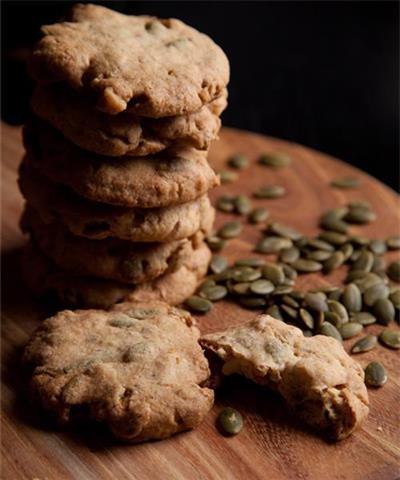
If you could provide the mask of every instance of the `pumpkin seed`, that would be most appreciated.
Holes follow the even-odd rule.
[[[237,268],[227,268],[227,269],[218,274],[215,274],[214,276],[214,280],[217,282],[224,282],[233,278],[233,276],[240,270]]]
[[[357,235],[349,238],[349,241],[355,245],[360,247],[367,246],[369,245],[370,241],[370,239],[369,238],[358,235]]]
[[[216,274],[220,273],[226,269],[228,265],[228,262],[226,258],[222,256],[218,255],[213,255],[212,259],[211,260],[209,268],[212,272]]]
[[[211,278],[208,278],[202,282],[199,288],[199,292],[202,289],[212,286],[215,286],[216,284],[215,280]]]
[[[343,324],[339,329],[339,331],[343,339],[347,339],[352,338],[360,333],[363,329],[363,325],[359,323],[355,322],[350,322]]]
[[[333,252],[334,251],[334,247],[329,243],[317,238],[313,238],[308,240],[307,246],[309,246],[317,250],[321,250],[329,252]]]
[[[327,302],[328,307],[330,311],[338,315],[338,316],[340,320],[341,324],[343,324],[349,321],[349,318],[348,313],[344,305],[338,301],[337,301],[330,299]]]
[[[338,288],[327,295],[330,300],[334,300],[339,301],[343,292],[343,290],[342,288]]]
[[[242,224],[238,221],[233,221],[225,224],[220,228],[218,232],[218,236],[223,238],[224,239],[229,239],[237,237],[241,233],[242,229]]]
[[[343,189],[351,189],[359,187],[360,183],[359,179],[354,177],[348,176],[344,177],[343,177],[332,180],[330,184],[333,187]]]
[[[211,301],[217,301],[223,299],[227,294],[227,288],[221,285],[216,285],[214,286],[209,286],[201,289],[199,295]]]
[[[347,240],[347,236],[343,234],[336,231],[324,231],[319,234],[318,238],[332,245],[337,246],[343,245]]]
[[[257,258],[242,258],[244,259],[240,259],[235,262],[235,266],[240,267],[260,267],[264,265],[265,265],[265,260]]]
[[[345,279],[345,283],[351,283],[360,279],[364,279],[367,275],[369,273],[362,270],[352,270],[350,271],[349,271]]]
[[[330,231],[339,232],[337,233],[345,234],[348,230],[348,224],[342,220],[337,218],[327,217],[323,216],[320,221],[319,226],[324,229]]]
[[[235,207],[234,203],[234,199],[231,197],[226,196],[222,196],[217,200],[216,207],[219,210],[223,212],[229,213],[234,211]]]
[[[285,275],[282,267],[279,265],[267,262],[264,266],[263,266],[261,270],[263,278],[264,278],[270,281],[275,285],[279,285],[283,283],[285,279]]]
[[[195,312],[198,313],[205,313],[209,311],[212,307],[212,303],[208,300],[199,296],[192,296],[187,299],[186,298],[185,304],[190,310]]]
[[[350,258],[353,253],[354,249],[352,245],[350,243],[346,243],[341,246],[341,250],[343,254],[344,258],[344,262],[347,262]]]
[[[362,311],[363,312],[352,313],[350,319],[353,322],[357,322],[364,326],[369,325],[370,325],[376,322],[376,320],[375,316],[368,312],[364,312]]]
[[[237,172],[227,171],[222,171],[218,174],[220,175],[221,184],[231,183],[237,180],[238,179],[238,175]]]
[[[354,263],[352,266],[351,270],[362,270],[368,272],[370,271],[374,262],[374,256],[371,252],[367,250],[363,250],[358,258]]]
[[[299,311],[299,317],[304,325],[308,328],[312,330],[314,329],[314,319],[313,317],[306,309],[302,308]]]
[[[303,333],[304,337],[311,337],[313,336],[313,332],[310,330],[303,330]]]
[[[395,289],[390,293],[389,298],[392,303],[396,309],[400,310],[400,289]]]
[[[316,261],[321,262],[328,260],[332,255],[332,252],[321,250],[315,250],[307,253],[307,259]]]
[[[288,318],[296,320],[298,314],[296,309],[284,304],[280,306],[281,310],[286,314]]]
[[[395,317],[395,310],[393,305],[388,298],[380,298],[373,304],[373,312],[377,319],[378,323],[384,325],[388,325]]]
[[[273,283],[268,280],[262,279],[260,279],[255,281],[250,284],[250,291],[253,293],[260,295],[266,295],[270,293],[274,290],[274,286]]]
[[[291,157],[288,155],[284,153],[278,152],[274,152],[272,153],[266,153],[260,156],[259,161],[259,163],[265,166],[267,166],[275,168],[281,168],[290,165],[291,161]]]
[[[271,305],[266,311],[265,313],[277,319],[282,320],[283,320],[283,318],[279,308],[277,305]]]
[[[248,218],[251,223],[256,224],[264,221],[268,218],[269,214],[268,210],[263,207],[257,207],[250,212]]]
[[[313,292],[309,292],[305,294],[304,300],[305,304],[310,308],[315,311],[322,312],[328,311],[328,307],[327,302],[326,295],[321,292],[311,293]]]
[[[258,242],[255,248],[257,252],[269,254],[275,253],[279,253],[280,250],[289,248],[292,246],[292,242],[290,239],[273,236],[268,236],[270,237],[265,237]]]
[[[248,167],[249,163],[248,159],[245,155],[241,154],[234,154],[228,161],[228,165],[233,168],[238,169],[244,169],[244,168]]]
[[[241,297],[240,296],[239,301],[241,305],[247,308],[260,308],[265,307],[267,303],[265,299],[261,297]]]
[[[372,307],[378,299],[383,298],[387,298],[389,294],[389,289],[385,284],[381,283],[376,283],[378,284],[373,285],[364,291],[363,298],[364,304],[368,306],[368,307]]]
[[[260,270],[254,269],[250,267],[240,267],[235,271],[233,275],[233,279],[238,282],[251,282],[256,280],[260,278],[261,274]]]
[[[361,207],[356,207],[350,209],[348,213],[345,215],[344,220],[345,221],[352,224],[365,224],[370,223],[376,219],[376,214],[372,210]]]
[[[281,299],[282,303],[283,303],[293,308],[297,308],[296,309],[300,308],[300,304],[292,297],[286,294],[287,295],[283,295]]]
[[[374,262],[371,269],[371,272],[375,273],[384,272],[386,268],[386,263],[383,257],[379,256],[376,255],[374,258]]]
[[[251,211],[252,207],[250,199],[244,195],[238,195],[234,200],[234,206],[237,213],[242,215],[246,215]]]
[[[305,296],[305,293],[302,291],[297,290],[293,290],[290,294],[294,299],[299,300],[303,300]]]
[[[361,311],[362,305],[362,298],[361,293],[358,287],[354,283],[350,283],[345,287],[341,298],[342,302],[346,309],[350,312],[357,312]]]
[[[236,410],[230,407],[226,407],[219,413],[218,417],[218,421],[219,425],[227,435],[235,435],[239,433],[243,427],[243,419],[241,414]]]
[[[211,251],[220,251],[225,245],[225,241],[217,236],[213,235],[215,236],[210,236],[206,238],[206,240],[207,244]]]
[[[330,323],[336,327],[337,328],[338,328],[343,325],[343,321],[342,320],[337,313],[329,311],[328,312],[324,312],[324,319],[325,321]]]
[[[336,327],[330,323],[326,322],[323,322],[318,329],[318,333],[322,335],[327,336],[334,338],[340,342],[342,342],[342,338],[340,333]]]
[[[381,255],[385,253],[386,253],[387,249],[386,243],[382,240],[376,239],[373,240],[372,239],[369,245],[369,249],[376,255]]]
[[[374,285],[382,283],[382,278],[377,275],[377,274],[370,272],[366,272],[365,276],[356,280],[353,282],[357,285],[361,292],[364,292],[369,288]]]
[[[394,349],[400,349],[400,331],[391,330],[385,329],[380,333],[379,338],[379,339],[383,344],[389,348]]]
[[[292,239],[290,240],[296,241],[303,237],[298,231],[291,227],[283,224],[277,223],[272,223],[268,225],[267,230],[268,232],[282,237]]]
[[[293,290],[292,286],[282,285],[276,287],[273,293],[274,296],[281,296],[286,294],[290,294]]]
[[[272,199],[282,197],[286,192],[285,188],[279,185],[267,185],[269,186],[260,187],[254,194],[255,198]]]
[[[284,263],[291,263],[297,260],[300,256],[300,252],[298,248],[294,246],[291,247],[286,249],[284,249],[280,251],[279,260]]]
[[[400,249],[400,236],[392,236],[394,237],[389,237],[386,241],[387,247],[391,250],[395,250]]]
[[[360,207],[361,208],[365,208],[370,209],[371,207],[370,203],[368,201],[364,200],[354,200],[350,202],[346,205],[350,208],[356,208]]]
[[[322,264],[318,262],[312,260],[304,259],[301,258],[292,263],[292,267],[297,271],[299,272],[306,273],[316,272],[322,270]]]
[[[381,363],[375,361],[369,363],[365,369],[365,384],[370,387],[375,387],[375,388],[383,386],[387,382],[388,376],[387,378],[387,373],[384,367]]]
[[[400,282],[400,260],[397,260],[393,262],[388,266],[387,273],[390,279],[396,282]]]
[[[240,295],[246,295],[249,293],[250,289],[250,283],[248,282],[241,282],[233,285],[232,288],[233,293]]]
[[[286,278],[285,281],[294,281],[297,277],[298,276],[297,271],[292,268],[291,266],[284,264],[281,265]]]
[[[344,256],[342,252],[338,251],[333,253],[331,257],[323,263],[323,269],[325,273],[329,273],[340,266],[344,263]]]
[[[374,335],[367,335],[359,340],[353,345],[351,349],[351,353],[363,353],[372,350],[377,344],[377,337]]]

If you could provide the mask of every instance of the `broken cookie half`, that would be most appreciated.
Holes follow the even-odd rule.
[[[178,432],[198,426],[213,405],[213,391],[202,386],[210,375],[208,363],[198,342],[199,333],[190,314],[161,302],[122,303],[108,311],[98,310],[65,310],[44,321],[32,337],[25,350],[23,359],[31,368],[31,385],[33,392],[45,409],[53,411],[63,423],[73,419],[76,411],[91,419],[107,423],[118,438],[132,442],[166,438]]]
[[[240,374],[259,384],[277,391],[286,401],[289,407],[314,428],[325,431],[329,437],[338,440],[345,438],[364,420],[368,413],[368,396],[364,381],[364,373],[360,365],[349,356],[338,341],[329,337],[318,335],[310,338],[304,337],[300,329],[288,325],[267,315],[259,315],[251,322],[219,332],[203,336],[200,342],[205,349],[215,353],[223,362],[222,375]]]

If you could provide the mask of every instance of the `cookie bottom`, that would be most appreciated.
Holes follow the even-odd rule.
[[[211,256],[210,251],[204,242],[200,242],[182,261],[181,265],[177,270],[165,273],[152,281],[135,286],[124,284],[118,282],[88,277],[74,276],[59,269],[31,242],[23,249],[21,266],[23,279],[28,287],[36,296],[45,298],[56,302],[59,306],[67,308],[108,308],[117,303],[124,301],[149,301],[160,300],[172,305],[177,305],[181,303],[195,291],[199,282],[206,274]]]

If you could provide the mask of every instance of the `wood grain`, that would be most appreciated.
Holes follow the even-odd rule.
[[[400,450],[399,421],[399,353],[378,346],[376,350],[356,357],[364,367],[371,359],[378,359],[388,368],[390,379],[382,389],[370,391],[371,413],[363,427],[350,438],[338,444],[328,444],[288,414],[279,398],[243,380],[232,380],[224,391],[218,394],[215,407],[200,428],[164,441],[132,446],[116,443],[101,427],[83,426],[79,430],[57,431],[36,409],[31,407],[24,392],[18,362],[21,349],[38,323],[46,314],[46,307],[33,300],[23,286],[18,273],[18,250],[25,241],[18,228],[18,218],[23,203],[16,186],[16,169],[22,154],[20,129],[2,126],[2,249],[3,283],[2,360],[3,372],[2,395],[2,479],[214,479],[335,479],[392,480],[399,477]],[[367,199],[378,214],[378,220],[369,226],[356,228],[352,231],[379,238],[399,233],[399,200],[394,193],[374,179],[344,163],[296,144],[226,128],[211,152],[210,160],[217,170],[223,169],[228,156],[239,151],[249,156],[253,164],[240,175],[240,181],[220,187],[211,194],[213,199],[226,192],[249,194],[259,186],[276,183],[285,186],[288,192],[283,199],[253,201],[257,205],[265,205],[271,213],[271,219],[291,224],[306,234],[317,233],[317,217],[326,209],[353,199]],[[228,302],[219,302],[209,314],[198,318],[200,327],[205,333],[252,318],[254,314]],[[244,414],[245,426],[242,432],[234,438],[222,437],[215,427],[216,416],[222,405],[232,405]],[[260,236],[259,227],[246,225],[240,239],[231,241],[224,252],[231,260],[242,255],[250,255],[253,243]],[[289,153],[293,158],[293,166],[282,170],[274,170],[254,164],[259,153],[276,150]],[[327,277],[312,274],[299,279],[300,288],[330,283],[340,284],[345,269]],[[360,189],[345,191],[328,187],[330,179],[343,175],[356,175],[362,182]],[[218,214],[218,226],[233,217],[229,214]],[[379,331],[379,327],[371,326],[369,331]],[[387,257],[397,257],[396,252]]]

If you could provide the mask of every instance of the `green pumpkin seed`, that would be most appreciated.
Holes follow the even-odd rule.
[[[330,300],[332,300],[339,301],[343,292],[343,289],[341,288],[336,288],[335,290],[328,294],[329,301]]]
[[[362,270],[366,272],[370,271],[373,265],[374,261],[374,256],[371,252],[367,250],[363,250],[356,261],[354,262],[352,266],[352,270]]]
[[[330,184],[333,187],[343,189],[351,189],[359,187],[360,183],[359,179],[354,177],[346,176],[347,177],[343,177],[332,180]]]
[[[314,293],[310,292],[308,292],[305,296],[304,301],[307,306],[313,310],[319,312],[324,312],[328,311],[328,306],[327,302],[326,295],[321,292]]]
[[[388,376],[387,378],[387,373],[385,369],[381,363],[375,361],[369,363],[365,369],[365,384],[369,387],[375,387],[375,388],[383,386],[387,382]]]
[[[283,303],[291,307],[296,309],[300,308],[300,304],[292,297],[288,295],[283,295],[281,299],[282,303]]]
[[[397,260],[393,262],[388,266],[387,273],[390,279],[396,282],[400,282],[400,260]]]
[[[220,211],[228,213],[233,212],[235,208],[234,201],[233,197],[223,196],[218,199],[216,204],[216,208]]]
[[[199,296],[192,296],[187,299],[186,298],[185,304],[190,310],[195,312],[198,313],[205,313],[209,311],[212,307],[212,303],[208,300]]]
[[[338,315],[338,316],[340,320],[341,324],[343,324],[349,321],[349,318],[347,310],[343,304],[338,301],[337,301],[330,299],[327,302],[328,307],[330,311]]]
[[[255,193],[254,191],[254,196],[257,198],[269,199],[273,199],[282,197],[286,192],[285,188],[279,185],[269,185],[259,188]]]
[[[352,338],[360,333],[363,329],[363,325],[359,323],[355,322],[350,322],[343,324],[339,329],[339,331],[343,339],[347,339]]]
[[[389,298],[392,303],[396,309],[400,310],[400,289],[395,289],[390,293]]]
[[[234,206],[237,213],[242,215],[246,215],[251,211],[252,207],[252,205],[250,199],[244,195],[238,195],[234,200]]]
[[[329,311],[328,312],[324,312],[324,319],[325,321],[330,323],[336,327],[337,328],[341,327],[343,325],[343,321],[342,320],[337,313]]]
[[[291,266],[284,264],[281,265],[286,278],[285,281],[294,281],[297,277],[298,276],[297,271],[292,268]]]
[[[291,157],[288,155],[284,153],[278,152],[275,152],[271,153],[266,153],[260,156],[259,161],[261,165],[267,166],[275,168],[281,168],[290,165],[291,161]]]
[[[211,301],[217,301],[223,299],[227,294],[227,288],[221,285],[216,285],[214,286],[209,286],[201,289],[199,295]]]
[[[360,207],[356,207],[350,209],[348,213],[345,215],[344,220],[345,221],[352,224],[365,224],[370,223],[376,219],[376,214],[372,211],[368,209]]]
[[[366,272],[365,276],[356,280],[353,282],[357,285],[361,292],[365,292],[366,290],[374,285],[384,283],[381,277],[380,278],[377,274],[370,272]]]
[[[303,330],[303,336],[306,337],[311,337],[313,336],[313,332],[310,330]]]
[[[218,274],[215,274],[214,276],[214,280],[217,282],[224,282],[233,278],[233,276],[240,270],[237,268],[227,268],[227,269]]]
[[[261,270],[263,278],[264,278],[270,281],[275,285],[281,285],[285,280],[285,274],[283,269],[282,266],[268,262],[263,266]]]
[[[293,290],[290,294],[293,298],[299,301],[304,300],[305,294],[305,292],[298,290]]]
[[[347,223],[340,219],[328,217],[323,216],[320,221],[319,224],[320,227],[328,231],[331,231],[339,233],[344,234],[347,232],[349,227]]]
[[[218,418],[218,423],[220,427],[226,434],[231,435],[236,435],[242,430],[243,426],[243,419],[241,414],[236,410],[230,407],[226,407],[219,413]]]
[[[267,232],[269,233],[296,241],[302,238],[303,236],[298,231],[291,227],[283,224],[277,223],[270,223],[267,228]]]
[[[360,247],[367,246],[369,245],[370,241],[370,239],[369,238],[358,235],[357,235],[349,238],[349,241],[356,246]]]
[[[334,251],[334,247],[329,243],[317,238],[312,238],[314,239],[309,239],[307,245],[317,250],[321,250],[329,252],[333,252]]]
[[[347,236],[343,234],[336,231],[325,231],[321,233],[320,233],[318,237],[320,239],[332,245],[336,246],[340,246],[344,244],[347,240]]]
[[[370,287],[364,292],[363,297],[364,304],[369,307],[372,307],[378,299],[383,298],[387,298],[389,294],[389,289],[385,284],[381,283],[378,283]]]
[[[281,285],[277,287],[276,287],[273,293],[274,296],[281,296],[286,294],[290,294],[293,290],[293,289],[291,286]]]
[[[341,250],[343,254],[344,258],[344,262],[348,262],[346,261],[349,260],[354,251],[354,250],[353,246],[349,243],[347,243],[341,246]]]
[[[290,319],[297,319],[298,314],[296,309],[284,304],[280,306],[280,307],[284,314]]]
[[[277,319],[282,320],[283,320],[283,317],[279,308],[277,305],[271,305],[266,311],[265,313]]]
[[[213,255],[213,256],[211,260],[209,268],[211,272],[216,274],[220,273],[226,269],[228,265],[228,262],[226,258],[222,256],[218,255]]]
[[[290,239],[273,236],[268,236],[270,237],[265,237],[258,242],[255,248],[257,252],[269,254],[278,253],[283,249],[291,248],[292,242]]]
[[[263,207],[257,207],[249,213],[249,217],[248,218],[251,223],[256,224],[264,221],[268,218],[269,214],[268,210]]]
[[[368,312],[358,312],[356,313],[352,313],[350,318],[351,322],[355,322],[360,323],[360,324],[365,326],[373,324],[377,321],[375,316]]]
[[[387,347],[393,349],[400,349],[400,331],[396,330],[390,330],[386,329],[381,332],[379,336],[379,340]]]
[[[349,271],[345,279],[345,283],[351,283],[361,279],[364,279],[367,275],[369,273],[362,270],[352,270],[350,271]]]
[[[344,288],[341,300],[347,311],[352,312],[357,312],[361,311],[362,303],[362,298],[361,293],[358,287],[354,283],[350,283]]]
[[[206,238],[206,240],[207,244],[211,251],[215,251],[216,252],[221,250],[225,245],[225,241],[217,236],[210,236]]]
[[[218,236],[223,238],[224,239],[230,239],[239,236],[242,230],[242,224],[238,221],[233,221],[225,224],[220,228],[218,232]]]
[[[354,200],[350,202],[346,205],[350,208],[358,208],[358,207],[362,208],[371,209],[371,206],[369,202],[365,200]]]
[[[284,263],[288,263],[289,264],[297,260],[300,256],[300,252],[298,248],[294,246],[291,247],[286,249],[281,250],[279,256],[279,260]]]
[[[331,337],[334,338],[340,342],[342,342],[342,338],[340,333],[336,327],[330,323],[326,322],[323,322],[318,329],[318,334]]]
[[[233,168],[238,169],[244,169],[244,168],[248,167],[249,163],[248,159],[245,155],[241,154],[234,154],[228,161],[228,165]]]
[[[370,271],[374,273],[385,272],[386,267],[386,263],[383,257],[379,256],[375,256],[374,258],[374,262]]]
[[[239,297],[239,301],[241,305],[247,308],[261,308],[265,307],[267,303],[265,299],[261,297]]]
[[[312,260],[304,259],[301,258],[293,262],[291,266],[298,272],[307,273],[316,272],[322,270],[322,264],[318,262]]]
[[[201,284],[199,288],[199,292],[202,289],[212,286],[215,286],[216,284],[215,280],[212,278],[206,278]]]
[[[250,284],[250,291],[255,294],[260,295],[267,295],[273,291],[274,287],[273,283],[267,280],[263,279],[260,279],[255,281]]]
[[[331,257],[323,263],[323,269],[325,273],[329,273],[340,266],[344,263],[344,256],[342,252],[338,251],[333,253]]]
[[[250,291],[250,283],[248,282],[239,282],[241,283],[237,283],[232,286],[232,292],[238,295],[247,295]]]
[[[311,330],[315,329],[314,328],[314,319],[313,317],[306,309],[302,308],[299,311],[299,317],[302,322],[305,326]]]
[[[238,174],[237,172],[227,171],[222,171],[218,174],[220,175],[221,184],[224,184],[231,183],[237,180],[238,178]]]
[[[312,260],[318,261],[319,262],[323,262],[327,260],[331,257],[333,253],[329,251],[319,250],[315,250],[307,253],[307,259]]]
[[[382,240],[376,239],[373,240],[372,239],[369,245],[370,250],[376,255],[381,255],[385,253],[386,253],[387,249],[386,243]]]
[[[235,264],[236,267],[260,267],[264,265],[265,265],[265,260],[257,258],[244,258],[236,261]]]
[[[260,270],[254,269],[250,267],[240,267],[235,271],[233,275],[233,279],[238,282],[251,282],[256,280],[260,278],[261,274]]]
[[[391,250],[396,250],[400,249],[400,236],[392,236],[394,237],[389,237],[386,241],[387,247]]]
[[[374,335],[367,335],[359,340],[353,345],[351,349],[351,353],[363,353],[372,350],[377,344],[377,337]]]
[[[373,312],[377,319],[378,323],[384,325],[388,325],[395,317],[395,310],[393,305],[388,298],[380,298],[374,303],[373,308]]]

